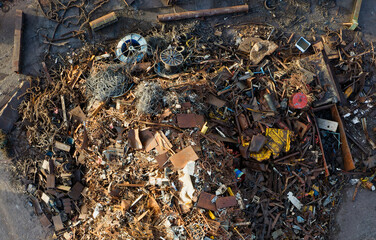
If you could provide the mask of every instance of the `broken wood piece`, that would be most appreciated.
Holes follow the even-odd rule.
[[[58,141],[55,142],[55,147],[60,150],[68,152],[70,152],[71,146],[60,142]]]
[[[138,217],[135,219],[138,221],[142,220],[142,217],[143,219],[146,215],[146,214],[150,212],[150,210],[148,210],[146,211]]]
[[[56,188],[57,189],[68,192],[68,190],[69,192],[71,188],[72,187],[63,185],[60,185],[56,186]]]
[[[179,152],[175,154],[170,157],[170,160],[176,169],[182,169],[186,166],[189,161],[195,161],[199,158],[191,146],[185,148]]]
[[[68,125],[66,110],[65,102],[64,97],[63,95],[60,95],[62,107],[63,117],[63,121],[64,121],[63,123],[66,128]]]
[[[249,42],[253,45],[251,50],[250,51],[250,59],[252,63],[253,64],[257,65],[258,64],[264,59],[264,57],[269,55],[273,53],[278,47],[278,45],[271,41],[265,40],[263,40],[259,38],[250,38]]]
[[[14,72],[19,73],[21,72],[21,64],[22,46],[23,26],[23,11],[18,9],[17,8],[15,15],[15,22],[14,39],[13,56],[13,60],[12,68]]]

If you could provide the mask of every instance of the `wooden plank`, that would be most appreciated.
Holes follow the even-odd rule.
[[[15,26],[14,39],[13,57],[12,68],[14,72],[19,73],[21,72],[20,66],[21,64],[21,55],[22,43],[23,23],[23,14],[22,10],[16,10]]]

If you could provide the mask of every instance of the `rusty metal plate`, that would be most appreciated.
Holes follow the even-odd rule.
[[[230,196],[226,197],[219,197],[216,202],[216,205],[217,209],[227,208],[237,206],[237,204],[238,204],[235,196]]]
[[[67,194],[74,200],[78,200],[80,197],[81,193],[84,188],[84,186],[79,182],[77,182],[71,189],[69,193]]]
[[[216,197],[216,195],[204,192],[201,192],[199,199],[197,203],[197,207],[213,211],[217,211],[217,209],[216,204],[211,202],[214,197]]]
[[[178,126],[181,128],[192,128],[197,127],[201,129],[205,122],[204,123],[204,118],[202,115],[190,114],[177,114],[177,118]]]
[[[157,161],[160,168],[162,169],[164,168],[164,164],[168,161],[168,157],[167,152],[165,152],[159,155],[155,156],[156,161]]]
[[[170,157],[170,159],[172,163],[176,169],[180,169],[184,168],[189,161],[194,161],[198,159],[199,158],[191,146],[185,148],[176,154]]]
[[[59,215],[53,216],[52,219],[54,224],[55,230],[56,231],[58,232],[59,231],[64,229],[64,226],[62,221],[61,218],[60,213]]]
[[[144,148],[146,152],[148,152],[155,148],[158,144],[154,137],[154,134],[149,130],[145,130],[140,132],[140,139]]]
[[[47,174],[47,179],[46,188],[49,189],[54,189],[55,187],[55,175],[51,174],[49,174],[48,176]]]
[[[42,226],[46,228],[50,227],[52,224],[44,213],[39,217],[39,221],[40,220]]]
[[[207,97],[206,102],[219,108],[223,107],[226,103],[226,101],[224,101],[218,98],[211,94]]]
[[[248,150],[251,152],[259,152],[264,145],[265,145],[267,138],[264,136],[260,134],[253,136]]]

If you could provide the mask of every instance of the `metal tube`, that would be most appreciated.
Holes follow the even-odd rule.
[[[249,7],[246,3],[245,5],[241,5],[229,7],[217,8],[201,10],[193,11],[189,11],[177,13],[166,14],[158,15],[157,18],[160,22],[174,21],[178,20],[203,17],[219,15],[223,14],[227,14],[243,12],[248,12],[249,8]]]

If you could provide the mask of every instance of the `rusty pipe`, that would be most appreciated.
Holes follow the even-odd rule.
[[[163,22],[173,21],[187,19],[204,17],[208,16],[212,16],[226,14],[245,12],[248,12],[249,8],[250,7],[246,4],[244,5],[240,5],[229,7],[218,8],[208,9],[193,11],[189,11],[183,12],[158,15],[157,18],[158,21]]]

